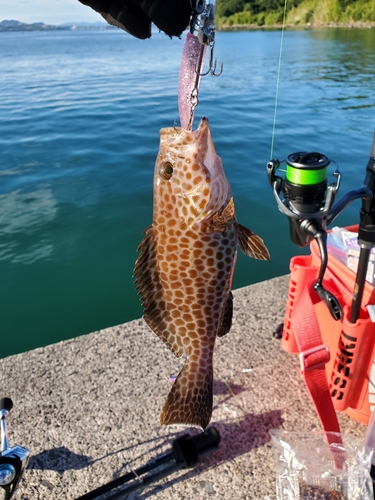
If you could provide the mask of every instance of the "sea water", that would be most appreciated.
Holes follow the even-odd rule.
[[[178,123],[177,86],[183,39],[172,39],[155,32],[150,40],[140,41],[116,29],[96,31],[67,31],[0,33],[0,357],[87,333],[140,317],[143,312],[133,284],[133,268],[142,232],[152,221],[152,192],[153,170],[159,142],[159,129]],[[277,209],[264,168],[271,155],[282,160],[295,151],[320,151],[332,160],[328,173],[329,183],[334,181],[332,174],[337,166],[343,176],[339,196],[363,183],[375,124],[375,30],[347,29],[285,31],[280,59],[281,31],[217,32],[215,56],[225,69],[220,77],[207,76],[202,78],[195,124],[201,116],[208,116],[215,145],[232,187],[239,221],[260,235],[270,250],[272,262],[259,262],[240,255],[233,283],[236,288],[288,273],[290,256],[304,252],[290,241],[287,219]],[[354,202],[338,220],[340,224],[350,224],[358,222],[360,202]],[[278,96],[275,121],[275,95],[278,87]]]

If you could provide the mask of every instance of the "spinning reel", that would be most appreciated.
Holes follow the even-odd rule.
[[[12,497],[20,481],[29,461],[29,452],[25,447],[17,446],[9,447],[6,418],[13,406],[12,400],[9,398],[4,398],[0,400],[0,418],[1,434],[0,457],[0,486],[4,491],[4,500],[10,500]]]
[[[280,211],[288,217],[289,223],[291,240],[300,247],[304,247],[314,238],[317,242],[321,256],[321,265],[317,281],[314,285],[314,289],[321,299],[325,302],[332,317],[336,320],[342,319],[343,315],[340,303],[336,297],[324,288],[323,280],[328,260],[326,227],[351,201],[363,197],[367,202],[366,206],[372,205],[374,186],[374,164],[373,151],[367,169],[367,173],[364,184],[361,188],[349,192],[333,207],[334,201],[339,189],[341,176],[337,168],[333,174],[336,180],[327,186],[327,169],[331,161],[324,155],[317,152],[298,152],[289,155],[286,160],[285,179],[275,174],[281,163],[278,159],[274,159],[268,162],[266,168],[269,181],[272,187],[274,196]],[[359,240],[361,246],[366,243]],[[375,135],[374,137],[373,150],[375,142]],[[362,232],[360,227],[360,237]]]

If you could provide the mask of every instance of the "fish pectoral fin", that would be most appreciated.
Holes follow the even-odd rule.
[[[144,319],[148,325],[153,331],[167,346],[178,358],[185,352],[176,342],[176,333],[175,328],[169,317],[163,295],[163,288],[160,279],[158,269],[153,225],[146,229],[144,237],[137,250],[140,254],[135,264],[134,272],[135,284],[141,297],[142,305],[144,309]]]
[[[227,299],[219,327],[217,335],[218,337],[222,337],[227,334],[230,330],[232,325],[233,309],[233,295],[231,291],[230,292],[227,298]]]
[[[161,425],[183,425],[197,427],[205,429],[209,423],[212,415],[213,399],[213,375],[212,366],[206,366],[204,370],[204,377],[202,380],[199,376],[202,372],[193,367],[191,363],[188,359],[173,385],[171,390],[166,400],[160,415],[160,421]]]
[[[270,256],[267,248],[261,238],[249,229],[242,225],[238,223],[238,244],[241,251],[246,255],[252,258],[260,260],[270,260]]]
[[[234,206],[233,197],[231,197],[226,205],[219,212],[215,213],[212,219],[212,226],[214,231],[218,231],[222,232],[226,229],[228,224],[235,216],[235,211]]]

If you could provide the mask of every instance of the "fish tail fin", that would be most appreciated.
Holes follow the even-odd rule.
[[[199,370],[188,360],[175,381],[162,409],[160,416],[160,421],[161,425],[182,425],[198,427],[205,429],[209,423],[212,414],[213,398],[213,373],[212,366]]]

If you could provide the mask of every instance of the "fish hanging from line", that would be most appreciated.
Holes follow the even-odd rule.
[[[231,329],[233,306],[231,287],[238,246],[248,256],[262,260],[269,260],[269,253],[261,238],[237,222],[231,189],[223,170],[221,159],[216,153],[210,132],[207,118],[202,118],[196,131],[190,131],[180,127],[163,128],[160,132],[160,147],[155,166],[154,181],[153,223],[145,232],[144,238],[138,248],[140,254],[136,262],[134,273],[144,309],[144,319],[149,326],[178,358],[186,354],[186,361],[169,394],[160,415],[160,422],[165,425],[176,424],[206,428],[211,418],[213,401],[213,354],[216,337],[225,335]]]

